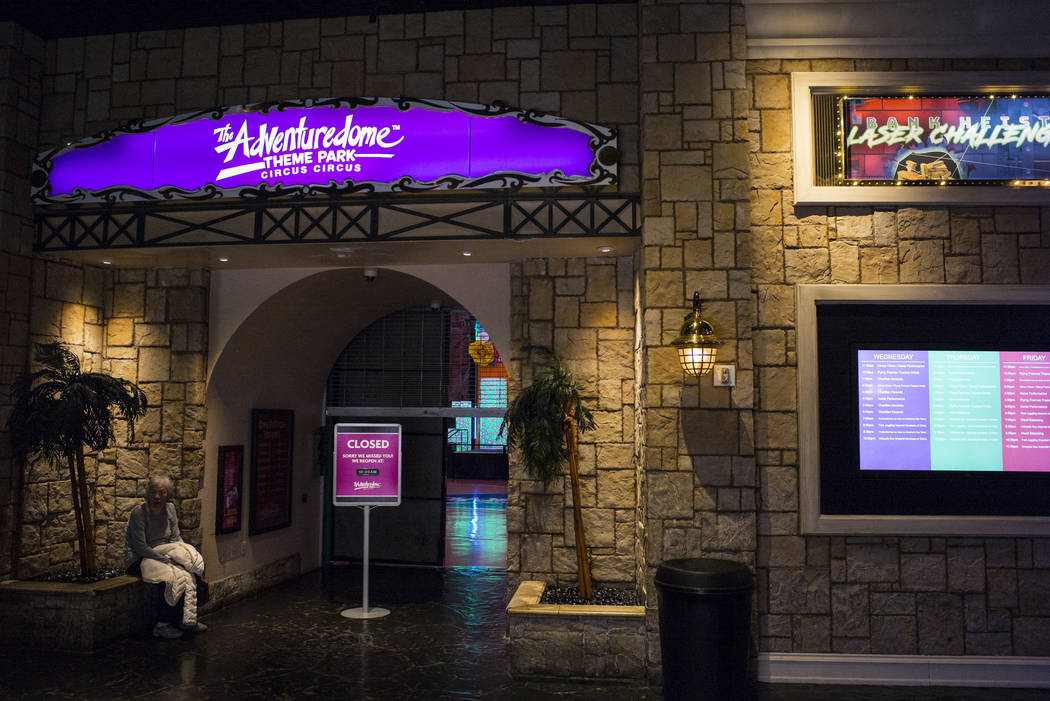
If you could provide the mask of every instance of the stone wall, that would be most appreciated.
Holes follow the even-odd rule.
[[[580,435],[579,462],[583,518],[594,581],[600,584],[635,584],[636,560],[638,556],[634,405],[635,382],[634,341],[634,264],[630,257],[530,260],[512,266],[511,354],[508,369],[511,397],[533,377],[536,362],[544,356],[530,356],[527,346],[551,348],[584,389],[584,395],[597,427]],[[570,479],[558,478],[549,488],[527,477],[512,450],[507,510],[509,591],[526,579],[563,584],[575,583],[577,571]]]
[[[13,569],[13,552],[17,547],[15,528],[20,501],[22,464],[13,459],[5,426],[11,405],[9,388],[16,375],[26,369],[30,309],[32,220],[28,195],[28,181],[41,99],[40,78],[43,69],[44,43],[17,25],[0,22],[0,580],[10,575]]]
[[[746,79],[743,7],[737,2],[669,3],[642,1],[642,64],[644,232],[639,275],[642,287],[644,373],[640,389],[640,465],[644,473],[643,497],[650,664],[659,665],[658,625],[652,579],[661,561],[681,557],[716,556],[754,564],[756,556],[756,481],[752,442],[755,430],[751,413],[753,381],[751,335],[755,312],[750,287],[748,148],[749,85]],[[704,314],[723,341],[718,361],[737,365],[736,388],[712,388],[710,376],[698,379],[684,376],[671,342],[676,336],[696,290],[702,294]]]
[[[799,531],[798,464],[795,377],[795,285],[802,283],[1046,284],[1050,278],[1050,208],[1022,207],[941,208],[885,207],[827,207],[798,209],[793,205],[790,133],[789,74],[794,71],[1038,69],[1040,64],[933,61],[850,61],[754,60],[747,65],[753,96],[749,125],[751,169],[752,280],[758,315],[754,336],[756,416],[755,442],[760,486],[758,591],[760,651],[960,655],[1050,655],[1050,539],[1022,538],[897,537],[879,538],[802,536]]]
[[[497,101],[615,127],[619,130],[621,190],[631,192],[639,189],[638,122],[638,30],[635,4],[506,8],[402,15],[301,20],[60,39],[46,44],[42,119],[37,143],[46,146],[113,128],[125,120],[164,116],[211,106],[303,97],[384,95],[489,103]],[[163,379],[163,362],[175,374],[180,353],[197,351],[176,349],[176,326],[185,330],[187,343],[203,343],[204,330],[182,320],[153,318],[150,294],[158,294],[162,272],[128,271],[113,279],[113,317],[105,331],[105,366],[145,377],[152,407],[136,444],[103,459],[105,465],[129,463],[131,472],[111,483],[104,467],[105,502],[113,505],[107,543],[117,538],[117,525],[133,501],[135,479],[156,464],[170,464],[179,477],[178,496],[196,496],[193,462],[199,458],[194,428],[182,442],[176,439],[178,415],[185,410],[187,423],[198,423],[201,398],[197,381],[181,375]],[[596,510],[588,515],[596,548],[595,575],[607,581],[634,581],[634,507],[633,418],[627,419],[627,434],[599,456],[593,438],[587,443],[590,495]],[[625,279],[600,292],[572,292],[586,274],[564,273],[567,289],[558,309],[560,328],[582,327],[594,335],[625,333],[626,359],[616,358],[633,373],[631,273],[628,266]],[[516,529],[537,528],[543,533],[526,559],[512,545],[509,560],[540,572],[575,570],[572,550],[561,544],[563,496],[549,497],[548,514],[534,513],[526,528],[524,508]],[[600,460],[628,482],[614,488],[631,494],[595,493],[594,465]],[[601,415],[619,414],[621,389],[603,384]],[[190,530],[197,525],[192,501],[181,508]],[[542,320],[554,331],[553,305]],[[577,339],[570,339],[564,349],[576,354]],[[612,420],[603,418],[603,437]],[[587,379],[595,377],[592,357]],[[558,525],[547,521],[555,513]]]
[[[100,567],[123,567],[124,527],[131,509],[142,500],[149,474],[168,473],[176,480],[175,499],[185,540],[200,545],[200,501],[196,498],[203,478],[205,417],[204,402],[208,274],[204,271],[172,269],[115,271],[40,258],[34,261],[33,314],[29,337],[32,343],[62,340],[81,358],[82,370],[105,372],[137,383],[148,395],[147,415],[137,424],[133,441],[120,423],[115,447],[87,456],[88,489],[93,493],[93,510]],[[19,566],[20,577],[76,568],[75,531],[67,466],[35,461],[27,468]]]

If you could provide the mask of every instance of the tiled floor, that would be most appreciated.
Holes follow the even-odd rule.
[[[337,615],[342,609],[360,605],[360,569],[354,566],[316,572],[205,616],[210,632],[170,642],[144,637],[126,640],[92,656],[0,651],[0,699],[377,699],[388,700],[471,699],[599,699],[609,701],[662,698],[660,688],[591,682],[514,681],[507,673],[504,608],[506,600],[506,576],[495,570],[375,567],[371,579],[373,604],[391,609],[389,617],[370,621],[353,621]],[[988,690],[758,685],[757,701],[1031,701],[1050,697],[1047,690]]]

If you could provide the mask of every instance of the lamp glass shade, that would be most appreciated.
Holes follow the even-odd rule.
[[[697,376],[708,374],[713,368],[717,354],[717,348],[721,342],[717,337],[712,326],[700,316],[700,304],[699,293],[694,293],[692,311],[686,315],[678,336],[671,344],[678,349],[680,363],[687,374]]]
[[[692,347],[682,347],[678,348],[679,360],[686,374],[697,376],[707,375],[712,369],[715,363],[717,354],[717,348],[708,346],[694,346]]]

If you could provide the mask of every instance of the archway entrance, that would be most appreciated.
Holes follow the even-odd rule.
[[[401,505],[371,511],[370,559],[380,562],[451,567],[506,568],[506,525],[507,455],[499,429],[506,403],[508,375],[484,328],[469,312],[433,303],[427,307],[409,307],[387,315],[357,334],[337,358],[326,383],[326,436],[330,436],[336,423],[401,425]],[[325,556],[327,562],[359,560],[363,551],[363,520],[358,509],[331,506],[331,497],[326,495]]]

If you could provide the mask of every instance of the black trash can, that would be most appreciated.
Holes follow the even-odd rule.
[[[655,579],[659,597],[659,616],[664,696],[667,701],[741,701],[750,695],[749,661],[752,574],[746,565],[732,561],[706,558],[685,558],[666,561],[658,568]]]

